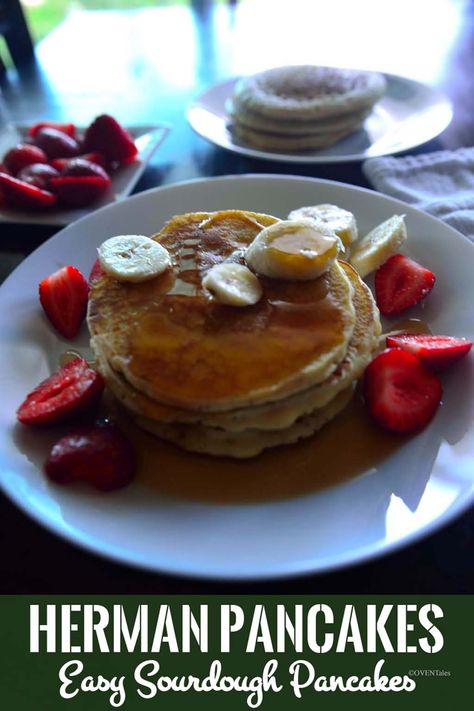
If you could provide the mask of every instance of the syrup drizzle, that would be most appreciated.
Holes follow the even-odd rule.
[[[203,455],[187,452],[140,429],[110,395],[105,397],[104,407],[105,415],[116,421],[135,446],[137,454],[137,481],[143,485],[169,497],[212,503],[234,504],[260,502],[298,497],[338,484],[377,467],[380,463],[404,444],[408,438],[380,430],[370,420],[363,404],[360,392],[357,392],[345,410],[314,435],[293,445],[285,445],[267,450],[257,457],[243,460]],[[420,319],[407,319],[395,323],[383,337],[383,343],[387,333],[431,333],[429,326]],[[60,365],[81,356],[80,352],[68,349],[60,357]]]

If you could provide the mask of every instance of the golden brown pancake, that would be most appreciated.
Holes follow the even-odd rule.
[[[152,280],[137,284],[120,282],[106,275],[94,282],[90,294],[88,320],[92,341],[99,339],[103,355],[113,369],[123,376],[131,386],[157,402],[199,412],[217,412],[281,399],[321,382],[331,375],[345,355],[355,324],[355,312],[352,302],[352,286],[343,268],[337,263],[318,279],[305,282],[291,282],[259,277],[263,288],[263,297],[256,305],[240,309],[223,305],[210,298],[201,285],[202,277],[211,266],[227,259],[239,259],[238,251],[246,247],[264,227],[278,221],[275,217],[239,210],[228,210],[215,213],[192,213],[172,218],[155,238],[171,252],[174,268]]]
[[[287,428],[275,430],[255,430],[251,429],[236,433],[216,428],[177,423],[171,424],[165,424],[143,417],[138,417],[136,421],[143,429],[161,438],[168,440],[189,451],[216,456],[225,456],[241,459],[257,456],[265,449],[286,444],[290,444],[311,436],[337,415],[346,407],[353,395],[353,387],[349,387],[339,393],[326,405],[300,418]]]
[[[353,287],[353,294],[352,298],[356,314],[355,326],[344,357],[336,369],[324,382],[281,400],[252,407],[222,412],[210,412],[206,413],[176,408],[153,400],[131,386],[120,373],[113,370],[105,357],[101,337],[93,338],[93,347],[99,367],[114,395],[130,411],[136,415],[158,423],[197,423],[205,427],[216,428],[230,432],[239,432],[250,429],[257,430],[274,430],[288,428],[299,418],[325,406],[359,377],[370,360],[377,345],[380,332],[380,322],[377,308],[368,287],[362,282],[355,271],[349,264],[342,262],[342,266],[349,278]]]

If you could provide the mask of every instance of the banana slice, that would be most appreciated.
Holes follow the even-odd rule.
[[[352,213],[333,204],[318,204],[320,205],[302,207],[289,212],[288,219],[293,220],[297,220],[301,218],[307,218],[314,219],[318,222],[322,222],[333,231],[341,240],[347,252],[350,246],[358,237],[358,231],[355,217]]]
[[[141,282],[154,278],[166,270],[171,264],[171,258],[169,252],[160,244],[151,238],[140,235],[119,235],[106,240],[98,249],[98,255],[101,266],[110,275],[120,281]]]
[[[202,281],[202,285],[206,289],[220,302],[227,305],[241,307],[256,304],[262,296],[262,287],[257,277],[244,265],[237,263],[225,262],[213,266],[206,273]]]
[[[406,225],[405,227],[404,215],[393,215],[393,216],[369,232],[355,247],[351,255],[350,262],[362,278],[374,271],[386,261],[391,256],[396,253],[407,238]]]
[[[301,218],[297,220],[283,220],[263,229],[245,251],[245,258],[250,267],[256,272],[275,279],[296,280],[309,280],[317,278],[331,266],[337,258],[340,247],[340,241],[333,231],[321,223],[316,224],[314,220]]]

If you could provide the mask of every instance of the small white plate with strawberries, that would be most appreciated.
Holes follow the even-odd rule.
[[[240,175],[193,181],[148,191],[92,213],[50,239],[22,263],[0,288],[0,319],[2,403],[0,414],[0,481],[4,492],[29,516],[71,542],[118,561],[156,571],[221,579],[253,579],[278,577],[335,569],[387,553],[434,531],[469,507],[474,501],[474,354],[469,350],[474,337],[472,306],[474,299],[474,245],[447,225],[398,201],[361,188],[316,179],[279,175]],[[170,444],[169,457],[152,459],[152,476],[134,472],[128,431],[117,433],[112,425],[97,421],[83,409],[98,401],[103,386],[86,360],[90,358],[89,337],[83,318],[87,302],[87,282],[101,243],[115,235],[150,235],[158,231],[166,220],[179,213],[237,208],[285,217],[299,206],[331,203],[353,213],[362,237],[394,216],[404,216],[407,238],[387,260],[366,280],[384,312],[382,353],[375,355],[362,380],[365,399],[356,410],[357,423],[342,424],[322,457],[303,458],[296,451],[300,444],[277,448],[277,468],[264,467],[247,478],[245,461],[239,463],[238,477],[230,460],[220,459],[218,476],[200,465],[197,478],[184,471],[203,455],[184,455]],[[75,409],[84,411],[80,424],[66,421]],[[61,366],[66,351],[76,351],[81,357]],[[377,234],[382,241],[395,239],[386,228]],[[69,307],[59,305],[65,292],[71,293]],[[362,257],[373,267],[371,252],[362,251]],[[134,454],[149,460],[152,448]],[[135,451],[141,440],[131,439]]]
[[[94,119],[89,126],[79,127],[74,124],[47,121],[16,126],[16,139],[0,158],[0,222],[57,225],[67,225],[95,209],[120,200],[129,195],[155,151],[167,135],[169,127],[165,125],[123,127],[113,116],[102,114]]]

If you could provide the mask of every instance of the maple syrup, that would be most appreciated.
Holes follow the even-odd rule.
[[[268,449],[257,457],[239,460],[225,457],[215,457],[187,452],[142,430],[132,422],[128,415],[121,413],[118,417],[119,425],[135,445],[138,460],[137,481],[164,495],[195,501],[233,504],[259,502],[297,497],[338,484],[372,469],[406,442],[406,438],[380,430],[370,421],[359,394],[358,392],[343,412],[312,436],[295,444]]]

